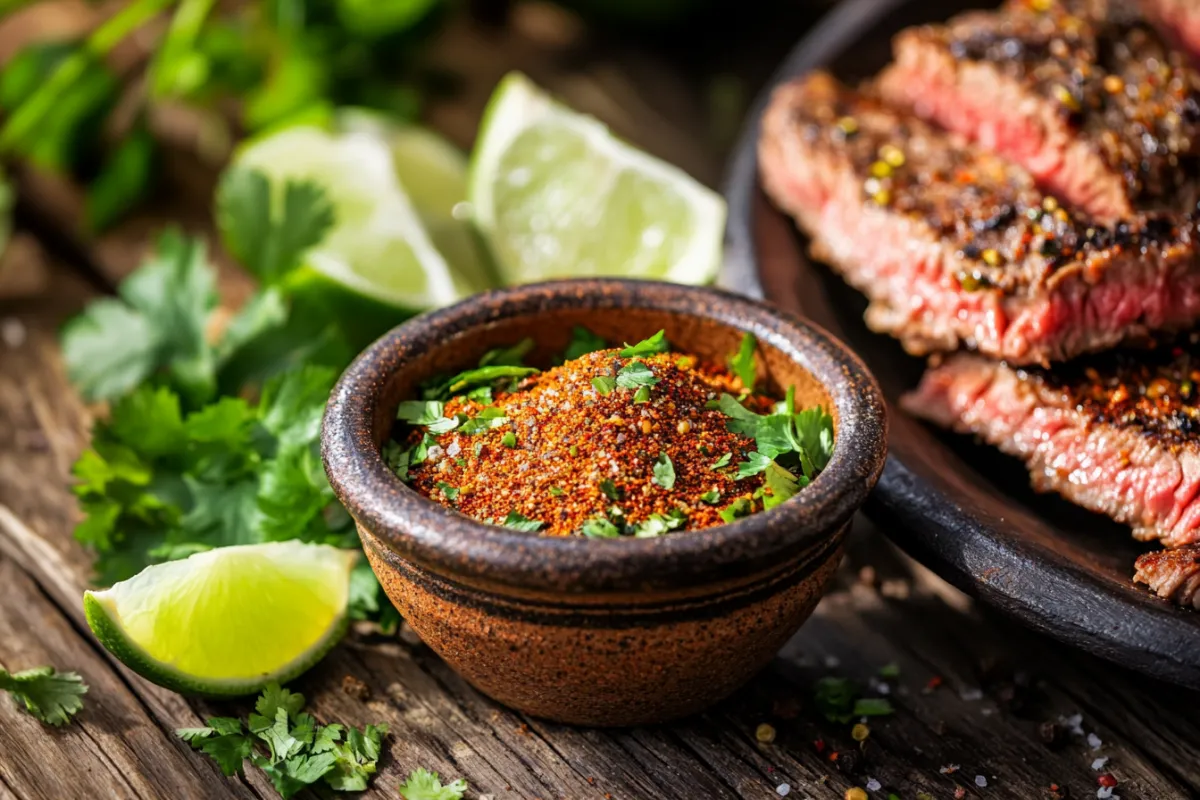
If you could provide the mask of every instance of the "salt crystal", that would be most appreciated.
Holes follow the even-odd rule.
[[[791,789],[790,784],[784,783],[776,787],[776,792],[780,797],[786,796],[790,793]]]
[[[978,787],[983,788],[987,787],[988,783],[987,778],[983,775],[975,775],[975,783]]]
[[[891,687],[886,683],[881,682],[876,688],[879,694],[885,696],[890,695],[891,691]]]
[[[1112,800],[1114,797],[1113,791],[1114,791],[1113,787],[1100,787],[1097,791],[1096,797],[1102,800]]]
[[[956,764],[949,764],[951,765],[942,766],[940,769],[941,774],[952,774],[957,771],[960,767]]]
[[[1094,771],[1098,771],[1104,768],[1109,761],[1109,757],[1100,757],[1095,759],[1092,763],[1091,767]]]
[[[1083,718],[1081,714],[1077,713],[1068,717],[1066,716],[1060,716],[1058,721],[1062,724],[1074,735],[1083,736],[1082,723]]]
[[[0,323],[0,339],[11,349],[17,349],[26,341],[27,335],[27,330],[21,320],[13,317],[3,319]]]
[[[995,713],[995,709],[990,707],[986,707],[981,709],[981,714],[984,716],[990,716]]]
[[[457,439],[449,444],[446,448],[446,454],[451,457],[457,456],[461,451],[460,446]]]
[[[443,448],[439,445],[431,445],[427,451],[427,458],[430,460],[436,460],[440,459],[444,452]]]
[[[866,789],[872,792],[877,791],[882,788],[882,784],[877,780],[871,777],[866,784]]]
[[[840,664],[840,660],[837,656],[831,655],[827,655],[824,660],[825,667],[832,669],[838,667]]]
[[[1103,744],[1102,740],[1093,732],[1088,734],[1086,739],[1089,746],[1094,750],[1100,749]]]
[[[972,702],[982,699],[983,693],[981,689],[975,688],[965,689],[960,692],[960,698],[965,701]]]

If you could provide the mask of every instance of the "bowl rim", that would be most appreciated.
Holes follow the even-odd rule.
[[[333,390],[322,421],[321,456],[335,494],[359,524],[399,556],[445,577],[498,583],[517,588],[574,593],[693,587],[776,565],[837,535],[864,501],[882,471],[886,456],[887,418],[882,392],[863,363],[842,343],[816,325],[746,297],[711,288],[630,279],[578,278],[524,285],[477,294],[451,306],[415,317],[391,330],[363,351],[343,373]],[[832,459],[815,481],[784,504],[725,525],[653,539],[592,540],[581,537],[551,537],[494,526],[471,519],[417,493],[397,478],[385,463],[371,431],[381,391],[393,374],[404,369],[409,357],[460,333],[504,319],[559,310],[618,311],[641,309],[702,318],[754,335],[807,370],[825,389],[837,411],[838,427]]]

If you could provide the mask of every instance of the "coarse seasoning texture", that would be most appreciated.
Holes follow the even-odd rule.
[[[675,529],[701,529],[723,523],[720,510],[738,498],[750,498],[763,484],[762,473],[737,480],[738,464],[756,450],[754,439],[728,430],[729,416],[709,406],[724,393],[737,395],[744,385],[723,368],[699,363],[692,357],[669,352],[625,358],[617,348],[594,352],[522,380],[513,391],[496,392],[492,407],[460,395],[445,402],[444,416],[492,414],[494,427],[463,425],[434,437],[424,461],[408,469],[409,484],[421,494],[476,519],[562,536],[600,530],[587,535],[614,536],[620,524],[649,536]],[[753,394],[743,404],[754,412],[770,411],[772,400]],[[422,433],[414,433],[410,445],[420,440]]]

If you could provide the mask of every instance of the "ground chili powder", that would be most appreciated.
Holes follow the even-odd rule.
[[[695,530],[721,524],[720,510],[739,497],[750,497],[763,483],[762,474],[736,480],[737,464],[756,448],[753,439],[727,431],[728,417],[718,409],[705,407],[723,393],[740,394],[743,384],[725,369],[676,352],[622,359],[617,348],[594,352],[523,380],[513,391],[495,394],[493,406],[503,410],[508,422],[475,434],[454,430],[437,436],[426,461],[409,469],[409,484],[421,494],[478,520],[500,521],[512,512],[542,523],[541,534],[563,536],[580,534],[583,525],[618,506],[631,526],[677,509],[687,517],[680,530]],[[606,395],[593,386],[594,377],[616,378],[620,369],[639,360],[659,379],[644,402],[636,402],[637,389],[615,387]],[[446,402],[445,415],[477,416],[487,405],[457,396]],[[676,474],[672,488],[665,488],[655,481],[654,465],[665,452]],[[744,406],[759,413],[769,410],[773,401],[757,394],[744,399]],[[727,467],[712,468],[728,452]]]

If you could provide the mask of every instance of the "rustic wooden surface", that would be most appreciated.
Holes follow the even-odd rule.
[[[407,630],[392,638],[358,629],[296,685],[321,721],[388,722],[387,755],[367,797],[395,798],[401,777],[418,765],[470,781],[469,798],[616,799],[778,798],[777,787],[791,785],[790,798],[840,798],[848,787],[881,784],[871,798],[902,797],[1044,798],[1055,783],[1077,798],[1096,796],[1095,758],[1107,757],[1120,797],[1153,800],[1200,797],[1200,697],[1135,677],[990,617],[954,590],[896,552],[862,519],[835,589],[769,668],[736,696],[704,715],[675,724],[624,730],[578,729],[531,719],[495,704],[464,683]],[[39,245],[27,231],[20,255],[37,279],[0,298],[0,665],[12,671],[46,663],[81,672],[91,688],[77,722],[60,730],[44,727],[0,695],[0,800],[98,798],[270,798],[275,793],[254,769],[241,779],[224,779],[211,762],[173,737],[173,728],[198,725],[206,715],[245,713],[246,704],[190,701],[148,683],[108,656],[87,633],[80,594],[89,584],[90,558],[70,537],[76,516],[68,468],[86,442],[91,415],[64,378],[56,342],[57,326],[111,281],[132,269],[151,232],[166,218],[181,216],[203,231],[202,202],[139,217],[97,241],[80,236],[72,226],[77,199],[68,188],[27,175],[23,181],[23,216],[40,236]],[[464,145],[491,83],[512,62],[497,54],[519,53],[520,66],[649,149],[672,157],[711,183],[719,174],[719,144],[694,133],[704,114],[700,93],[669,66],[639,50],[590,49],[591,58],[572,57],[579,33],[546,24],[543,9],[506,31],[461,29],[444,44],[451,60],[470,64],[472,79],[458,101],[433,109],[433,121]],[[812,683],[829,674],[872,684],[883,665],[898,664],[900,677],[885,683],[898,712],[870,722],[870,738],[860,746],[850,737],[850,726],[828,722],[813,709]],[[1066,731],[1054,745],[1043,742],[1043,724],[1077,714],[1100,746]],[[246,291],[246,281],[227,266],[221,279],[225,299],[234,304]],[[754,730],[763,722],[777,728],[775,742],[759,743]],[[348,678],[368,686],[367,697],[342,689]]]

